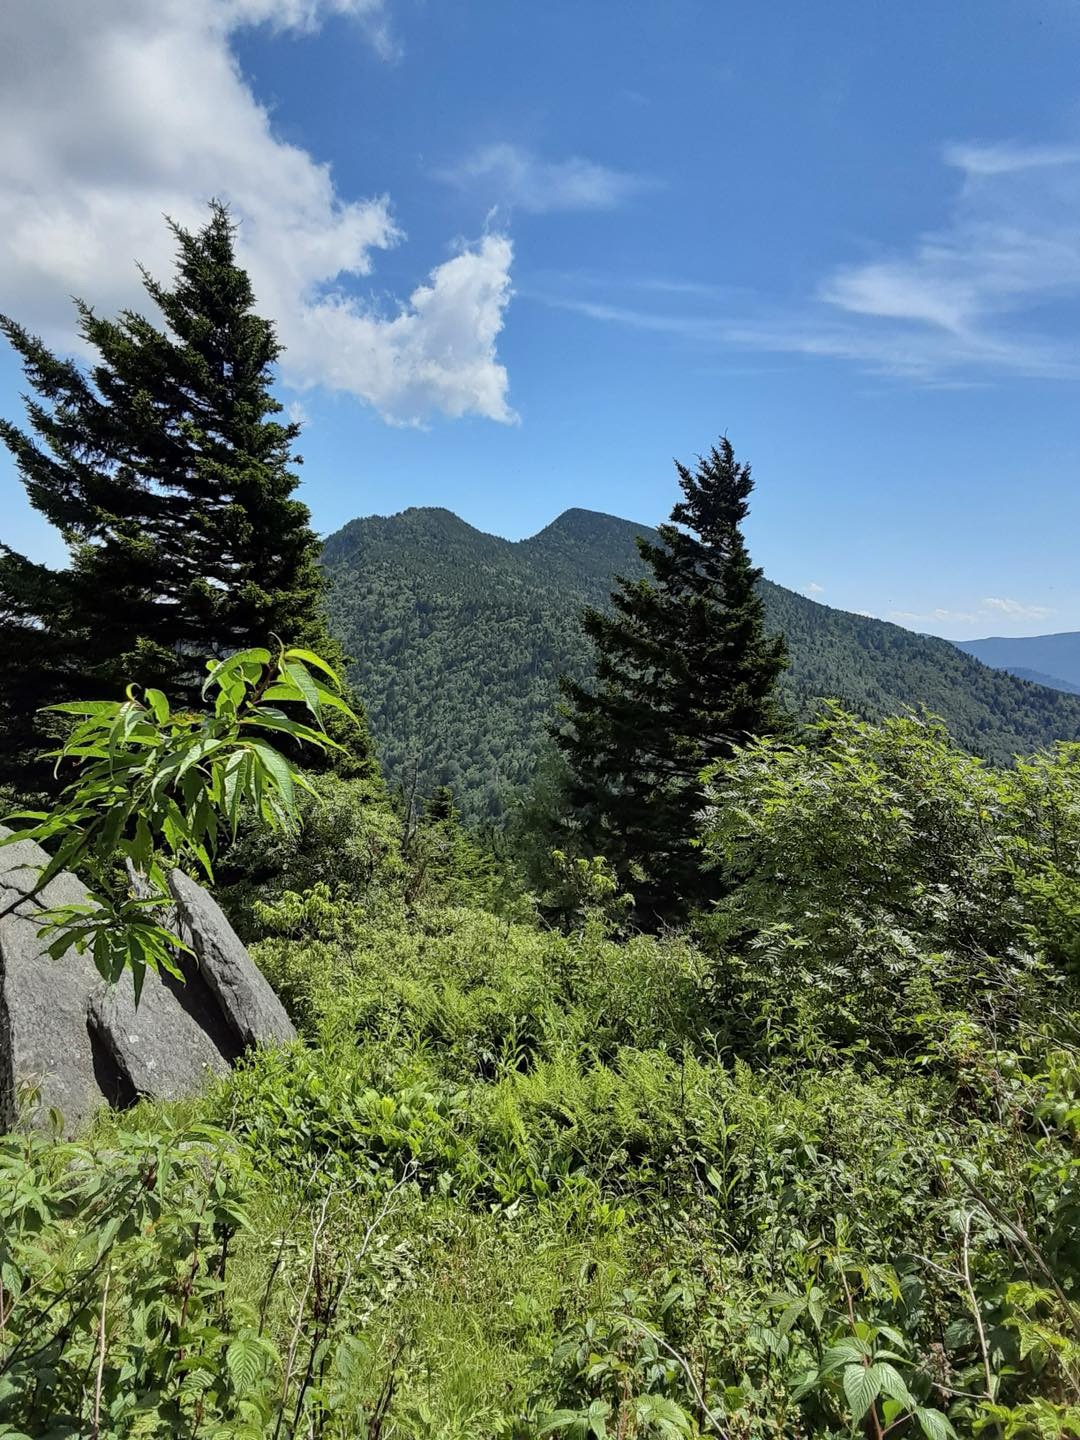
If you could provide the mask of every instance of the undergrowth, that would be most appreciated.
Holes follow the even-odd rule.
[[[538,925],[516,897],[507,914],[444,871],[437,896],[408,895],[407,869],[380,814],[377,865],[353,883],[328,860],[323,879],[294,890],[282,875],[243,901],[257,959],[296,1017],[302,1036],[293,1046],[258,1052],[199,1101],[104,1116],[81,1142],[18,1134],[0,1142],[0,1435],[113,1436],[624,1437],[1041,1436],[1080,1434],[1079,1064],[1073,972],[1078,806],[1074,753],[999,778],[971,768],[925,725],[889,732],[834,719],[831,739],[739,755],[714,783],[728,819],[706,843],[754,857],[753,873],[695,933],[637,936],[623,911],[593,909],[565,932]]]

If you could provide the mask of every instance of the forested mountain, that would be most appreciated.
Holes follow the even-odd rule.
[[[988,665],[1029,680],[1071,693],[1080,693],[1080,632],[1063,632],[1054,634],[1026,637],[992,637],[957,643],[959,648]]]
[[[354,661],[349,675],[365,700],[389,779],[415,782],[421,795],[444,783],[453,787],[465,812],[474,818],[498,814],[510,792],[530,776],[547,721],[557,702],[557,676],[587,678],[592,660],[577,621],[583,604],[604,604],[614,575],[641,573],[634,537],[656,533],[633,522],[581,509],[568,510],[535,536],[515,543],[483,533],[444,509],[414,508],[393,516],[355,519],[326,540],[324,552],[332,623]],[[958,742],[996,762],[1059,738],[1080,738],[1080,700],[988,668],[947,641],[920,636],[895,625],[829,608],[767,581],[763,585],[770,622],[787,635],[792,661],[783,686],[800,708],[825,695],[871,718],[923,704],[944,718]]]

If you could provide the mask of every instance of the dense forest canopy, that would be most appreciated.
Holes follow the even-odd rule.
[[[397,515],[354,520],[325,541],[331,623],[353,661],[350,676],[365,701],[388,779],[412,783],[414,768],[420,794],[449,784],[470,819],[501,815],[510,795],[529,780],[558,696],[558,675],[587,680],[592,661],[578,621],[583,605],[606,606],[615,575],[640,576],[636,538],[656,536],[648,527],[583,509],[569,510],[527,541],[511,542],[478,531],[445,509],[411,509]],[[786,635],[791,662],[781,684],[796,709],[807,713],[819,697],[839,697],[855,712],[874,718],[921,705],[944,718],[954,738],[972,752],[998,763],[1049,742],[1080,737],[1080,701],[979,665],[948,642],[828,607],[765,580],[761,583],[770,626]]]

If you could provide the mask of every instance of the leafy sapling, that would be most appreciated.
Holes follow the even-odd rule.
[[[277,653],[256,647],[207,663],[202,689],[203,711],[173,710],[161,690],[128,687],[125,700],[69,702],[48,707],[77,721],[62,746],[51,754],[58,775],[70,761],[77,771],[51,811],[19,811],[7,819],[21,828],[0,841],[1,846],[24,838],[42,843],[52,851],[30,894],[39,895],[63,869],[75,872],[91,892],[88,901],[45,908],[39,915],[52,957],[89,950],[100,973],[111,984],[130,968],[138,999],[147,967],[180,976],[173,953],[187,947],[158,917],[171,902],[166,876],[174,867],[195,867],[210,881],[220,834],[235,836],[242,813],[252,813],[266,829],[284,830],[298,823],[296,790],[313,788],[294,762],[276,746],[342,749],[325,731],[326,710],[334,708],[355,722],[334,670],[313,651],[278,646]],[[281,708],[283,704],[303,706],[303,720]]]

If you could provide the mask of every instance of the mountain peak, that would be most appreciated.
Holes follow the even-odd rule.
[[[530,538],[532,542],[539,541],[545,537],[564,536],[579,540],[593,540],[601,536],[624,536],[629,533],[638,534],[651,533],[652,528],[606,513],[578,507],[571,507],[564,511],[539,532]]]
[[[615,575],[633,578],[645,572],[634,540],[651,528],[605,513],[572,506],[531,538],[514,542],[484,533],[443,508],[427,507],[352,522],[326,542],[330,616],[347,652],[356,657],[349,675],[366,703],[386,774],[394,781],[415,772],[423,792],[448,783],[471,818],[501,814],[507,790],[528,781],[559,699],[558,676],[588,683],[594,658],[578,622],[583,606],[607,607]],[[782,686],[790,704],[804,714],[819,696],[835,696],[859,714],[883,715],[922,705],[945,718],[958,742],[998,762],[1061,738],[1080,738],[1080,699],[989,669],[948,642],[840,611],[765,581],[762,588],[770,627],[786,633],[792,660]],[[1061,667],[1033,662],[1029,670],[1061,675]]]

